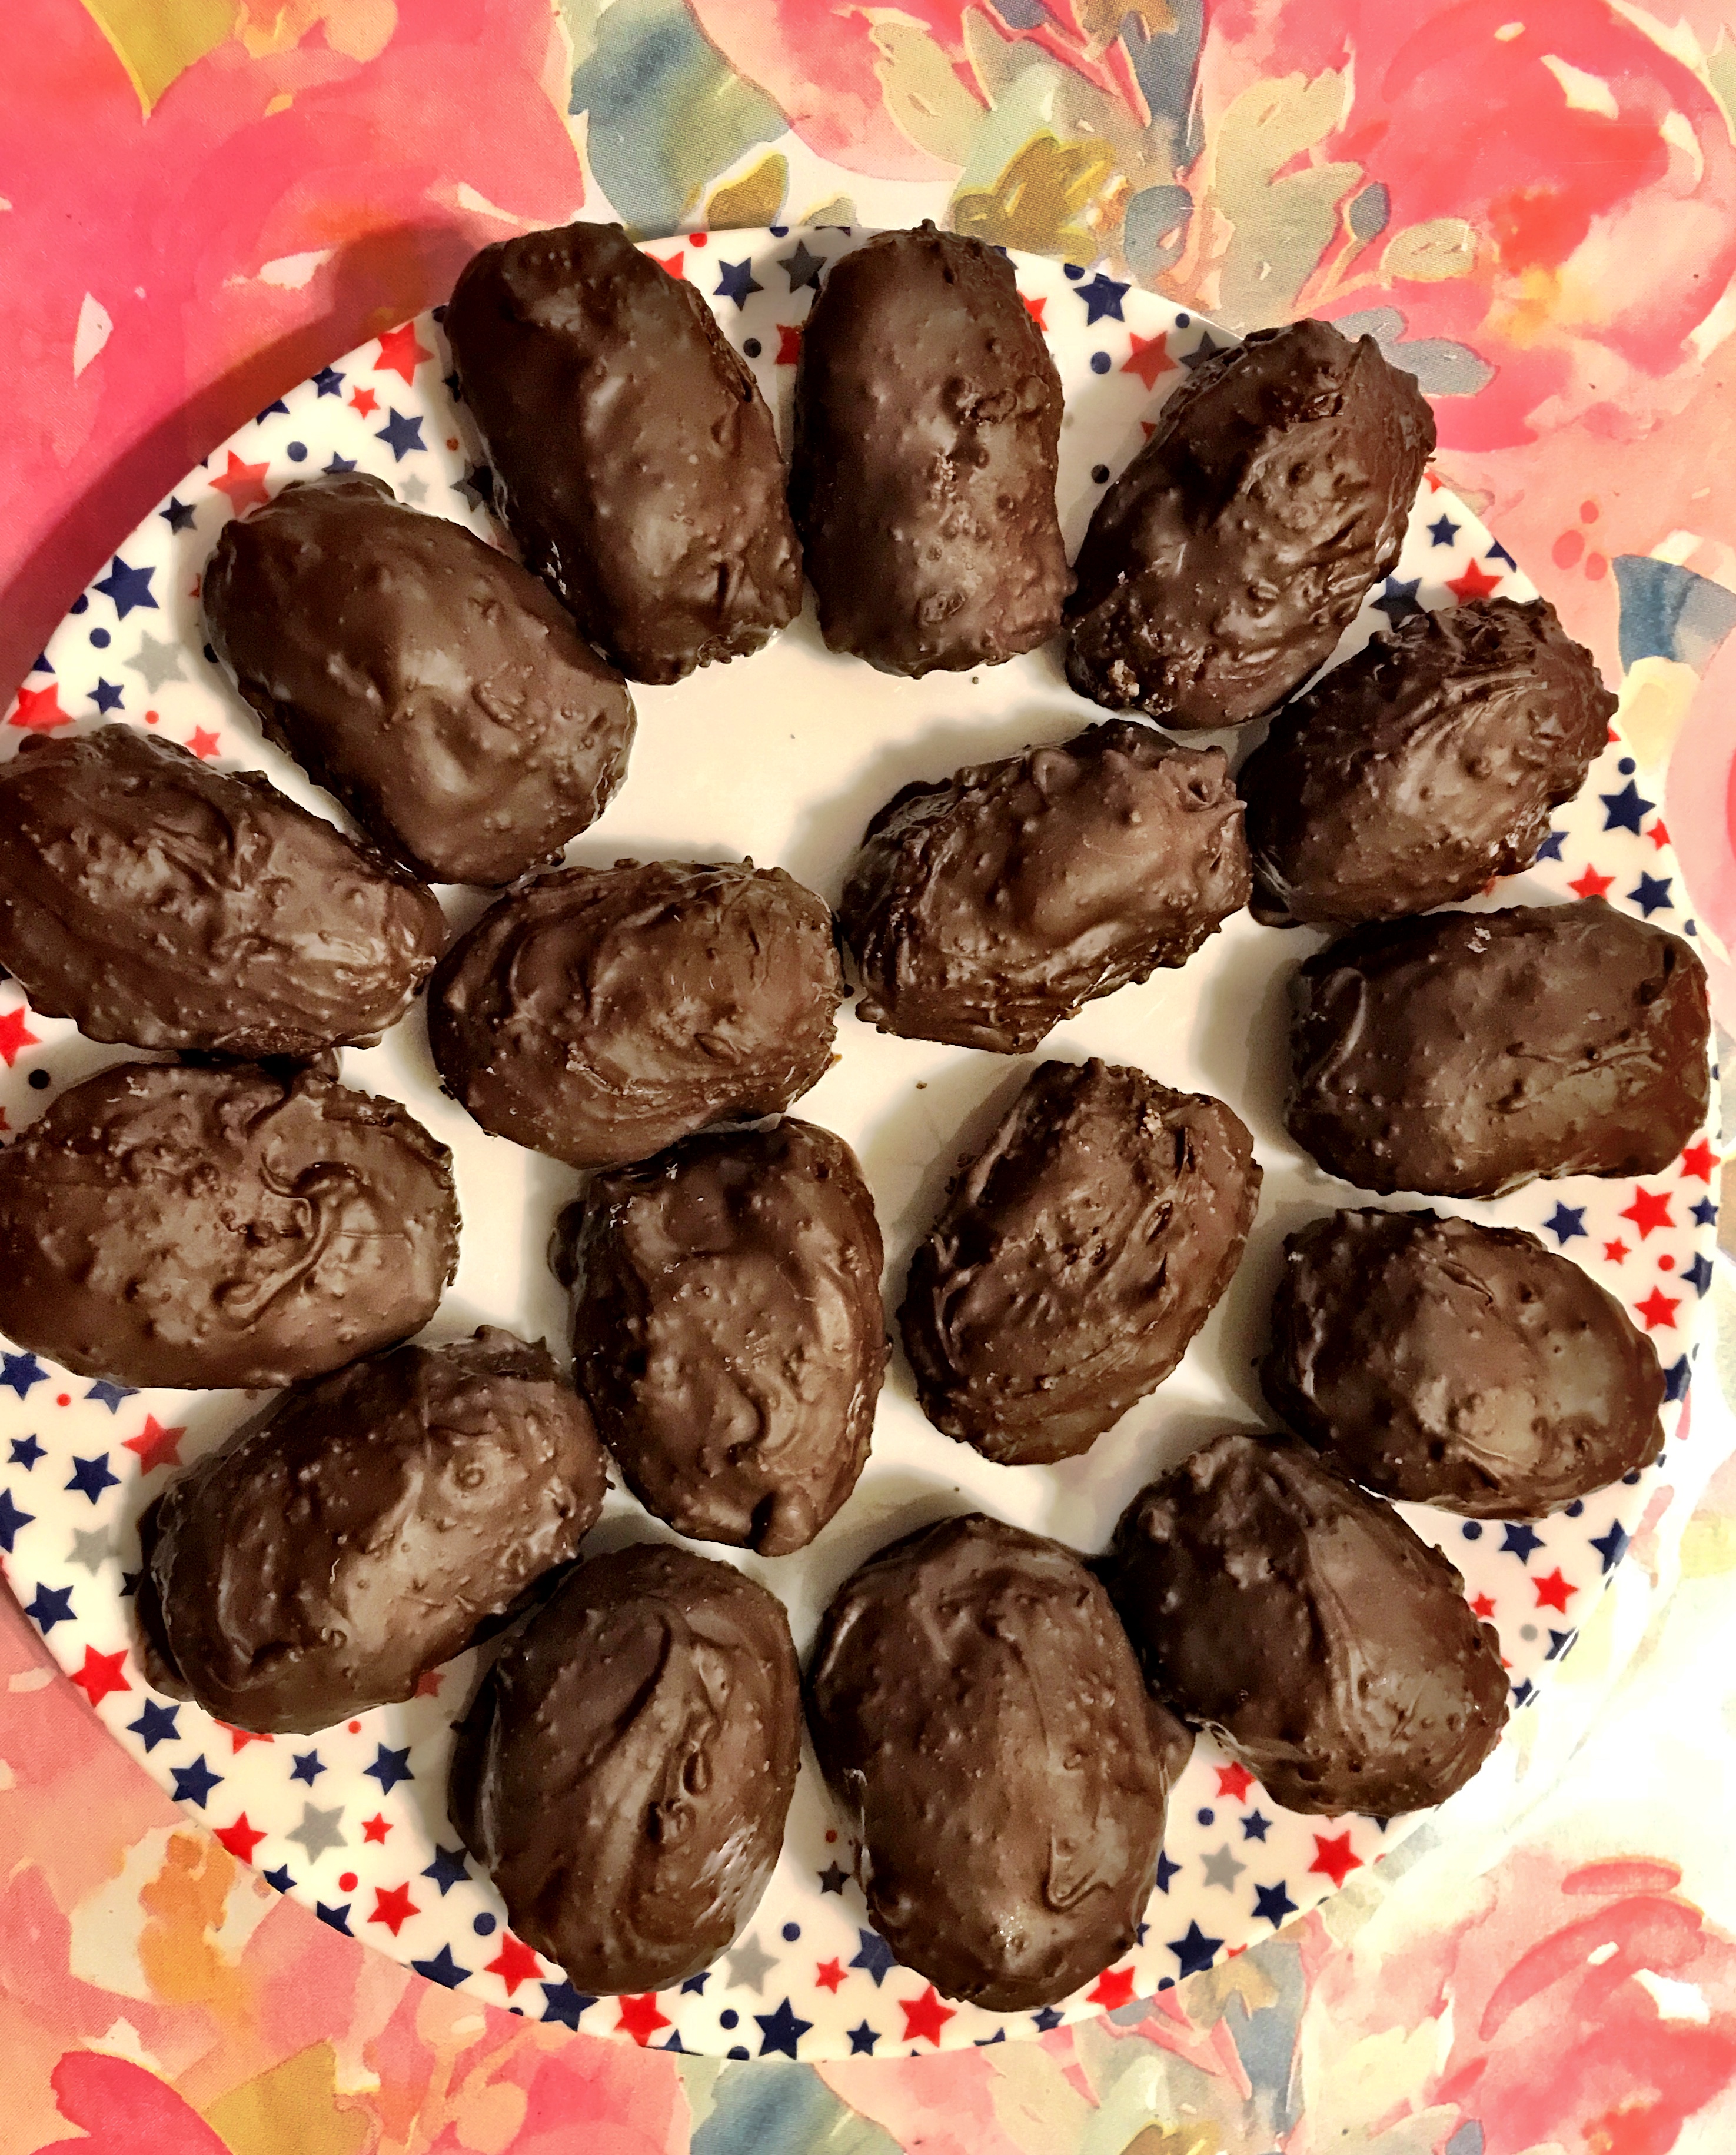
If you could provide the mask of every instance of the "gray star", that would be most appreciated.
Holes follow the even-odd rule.
[[[1204,1858],[1202,1865],[1206,1882],[1233,1891],[1238,1877],[1247,1866],[1235,1858],[1226,1841],[1217,1852]]]
[[[84,1569],[94,1576],[113,1553],[110,1535],[100,1528],[85,1531],[74,1531],[68,1561]]]
[[[412,473],[398,481],[397,489],[400,498],[412,505],[420,505],[427,499],[428,484],[420,476]]]
[[[766,1953],[760,1946],[756,1937],[750,1934],[725,1957],[730,1969],[730,1978],[732,1984],[744,1984],[757,1994],[761,1993],[765,1976],[778,1965],[775,1958]]]
[[[305,1802],[301,1825],[285,1837],[303,1845],[310,1861],[315,1861],[325,1850],[344,1846],[345,1836],[336,1829],[342,1815],[342,1805],[325,1811]]]
[[[169,639],[157,640],[146,634],[141,634],[139,649],[131,663],[152,694],[159,693],[166,682],[185,679],[179,646]]]
[[[811,253],[799,239],[797,246],[791,256],[779,258],[779,266],[783,267],[788,277],[791,294],[807,285],[818,292],[820,274],[826,265],[827,258]]]

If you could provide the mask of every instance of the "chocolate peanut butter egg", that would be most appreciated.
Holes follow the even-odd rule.
[[[1256,1211],[1262,1177],[1247,1129],[1221,1101],[1173,1091],[1138,1070],[1092,1060],[1082,1065],[1048,1062],[1036,1070],[982,1154],[964,1169],[911,1263],[899,1322],[924,1412],[940,1430],[1008,1466],[1052,1461],[1080,1454],[1173,1370],[1233,1276]]]
[[[634,1494],[655,1514],[686,1535],[783,1555],[808,1543],[849,1496],[865,1463],[888,1351],[880,1282],[883,1251],[871,1196],[852,1149],[832,1132],[787,1118],[770,1129],[699,1133],[641,1164],[598,1175],[588,1187],[561,1269],[572,1285],[575,1377]]]
[[[1704,1121],[1710,1096],[1706,970],[1685,941],[1599,901],[1481,913],[1445,913],[1359,929],[1308,960],[1295,983],[1288,1128],[1320,1165],[1366,1190],[1474,1197],[1498,1196],[1534,1178],[1580,1174],[1620,1176],[1662,1173]]]
[[[1134,1654],[1103,1587],[1063,1544],[976,1513],[930,1525],[882,1549],[843,1583],[822,1620],[806,1683],[809,1730],[842,1821],[853,1840],[870,1920],[900,1962],[948,1995],[999,2011],[1028,2011],[1068,1995],[1132,1945],[1153,1887],[1170,1787],[1191,1747],[1185,1731],[1146,1693]]]
[[[801,555],[785,500],[785,471],[771,415],[747,366],[729,345],[698,290],[634,248],[618,225],[577,223],[496,242],[474,257],[459,278],[443,322],[466,405],[481,433],[492,473],[495,503],[530,569],[546,581],[593,643],[631,679],[670,683],[701,665],[755,652],[801,608]]]
[[[1254,332],[1242,346],[1208,357],[1161,409],[1153,435],[1098,504],[1077,561],[1067,655],[1068,676],[1077,690],[1111,710],[1141,709],[1176,728],[1237,725],[1270,710],[1327,658],[1372,584],[1394,567],[1435,434],[1432,415],[1413,377],[1388,364],[1371,335],[1352,343],[1327,322],[1308,320]]]
[[[950,780],[905,786],[872,820],[845,888],[839,919],[868,985],[858,1013],[886,1031],[1014,1053],[1028,1052],[1087,1001],[1185,961],[1247,898],[1251,885],[1240,802],[1221,750],[1180,749],[1142,724],[1112,720],[1066,743],[957,772]]]
[[[1570,1260],[1525,1231],[1420,1212],[1343,1211],[1288,1237],[1262,1380],[1267,1399],[1288,1424],[1358,1482],[1384,1495],[1482,1518],[1533,1518],[1609,1485],[1658,1456],[1665,1380],[1656,1352],[1618,1301]]]
[[[226,1722],[257,1732],[309,1732],[414,1693],[421,1673],[460,1652],[554,1568],[571,1560],[602,1507],[607,1476],[589,1415],[545,1349],[492,1328],[442,1347],[402,1346],[285,1392],[175,1482],[145,1517],[139,1620],[159,1660],[153,1680]]]
[[[397,1103],[353,1091],[312,1070],[284,1077],[250,1065],[206,1068],[130,1063],[114,1066],[69,1088],[0,1154],[0,1333],[74,1372],[143,1388],[279,1387],[315,1376],[407,1337],[430,1319],[457,1265],[459,1220],[448,1151]]]
[[[1057,631],[1069,581],[1055,501],[1063,392],[1043,336],[1019,296],[1011,264],[985,243],[924,225],[883,234],[832,264],[803,331],[797,370],[790,496],[827,644],[899,676],[997,663],[1042,642]]]
[[[29,740],[0,770],[0,959],[43,1015],[70,1017],[91,1040],[243,1057],[313,1056],[336,1044],[371,1039],[398,1020],[435,965],[446,941],[445,921],[433,895],[408,873],[279,794],[262,775],[219,772],[176,744],[118,722],[84,735]]]
[[[430,881],[500,884],[551,858],[597,817],[625,773],[635,717],[625,684],[591,649],[561,607],[538,579],[461,525],[399,505],[382,480],[360,473],[287,486],[264,506],[224,527],[202,581],[203,614],[210,642],[270,739],[339,800],[386,850]]]
[[[816,1083],[832,1061],[835,1012],[845,993],[831,914],[822,901],[780,869],[755,870],[752,863],[625,863],[609,869],[574,868],[545,876],[501,898],[450,950],[429,991],[429,1031],[434,1058],[446,1082],[483,1129],[580,1167],[612,1167],[643,1158],[706,1125],[779,1113]]]
[[[1548,832],[1551,811],[1578,793],[1591,760],[1604,749],[1616,699],[1603,687],[1590,653],[1565,634],[1548,601],[1497,599],[1406,617],[1283,708],[1237,776],[1255,866],[1257,918],[1342,925],[1410,914],[1477,894],[1493,878],[1529,868]]]
[[[759,1903],[777,1857],[799,1763],[800,1677],[785,1610],[771,1593],[729,1566],[675,1546],[640,1544],[582,1563],[494,1661],[458,1731],[448,1789],[452,1822],[502,1894],[515,1933],[564,1968],[574,1985],[588,1994],[649,1993],[694,1976],[734,1942]]]
[[[1472,1614],[1458,1571],[1385,1502],[1365,1493],[1292,1439],[1230,1432],[1217,1437],[1134,1497],[1118,1526],[1103,1573],[1155,1693],[1188,1722],[1209,1728],[1280,1804],[1308,1814],[1359,1812],[1385,1817],[1442,1802],[1474,1775],[1495,1744],[1508,1712],[1508,1687],[1494,1629]]]

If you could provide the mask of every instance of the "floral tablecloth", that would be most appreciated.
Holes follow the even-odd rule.
[[[439,298],[477,244],[582,211],[651,233],[778,223],[950,223],[994,241],[1094,261],[1242,330],[1312,311],[1374,333],[1436,398],[1442,476],[1488,518],[1604,665],[1690,880],[1725,1025],[1735,1027],[1736,473],[1736,8],[1710,0],[31,0],[0,16],[0,284],[11,310],[0,353],[0,689],[9,689],[103,554],[210,444],[323,361]],[[1465,1796],[1388,1861],[1267,1944],[1098,2023],[946,2059],[727,2065],[605,2042],[455,1999],[277,1899],[115,1752],[0,1594],[0,2151],[61,2147],[135,2155],[363,2155],[363,2151],[832,2155],[1311,2155],[1330,2147],[1400,2155],[1644,2155],[1728,2147],[1736,2133],[1736,1677],[1725,1641],[1736,1616],[1736,1428],[1708,1357],[1672,1479],[1554,1686]]]

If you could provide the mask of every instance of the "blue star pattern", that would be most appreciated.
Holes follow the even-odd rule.
[[[289,1893],[295,1883],[286,1865],[276,1868],[264,1871],[261,1874],[268,1883],[281,1894]]]
[[[92,587],[111,599],[118,618],[124,620],[131,612],[139,609],[157,610],[157,601],[151,593],[151,585],[156,571],[153,566],[132,567],[118,555],[114,557],[110,574]]]
[[[812,2024],[796,2017],[786,1996],[770,2014],[757,2014],[754,2016],[762,2033],[759,2056],[781,2054],[795,2060],[800,2036],[808,2031]]]
[[[1296,1912],[1297,1905],[1288,1894],[1286,1881],[1279,1881],[1275,1885],[1255,1886],[1256,1916],[1281,1926],[1289,1914]]]
[[[376,433],[376,438],[386,443],[392,449],[395,463],[401,462],[407,454],[425,448],[421,432],[422,422],[419,417],[412,417],[399,413],[395,408],[391,408],[387,425]]]
[[[25,1398],[33,1385],[46,1380],[47,1374],[33,1355],[0,1353],[0,1385],[8,1387],[21,1399]]]
[[[1558,1202],[1550,1217],[1544,1222],[1544,1229],[1555,1236],[1559,1245],[1563,1246],[1575,1237],[1585,1238],[1585,1231],[1584,1225],[1586,1207],[1571,1208]]]
[[[1052,2007],[1046,2006],[1037,2009],[1032,2016],[1034,2023],[1039,2032],[1047,2033],[1061,2024],[1063,2016]]]
[[[865,2019],[856,2027],[847,2032],[853,2055],[872,2055],[879,2037],[879,2032],[873,2029]]]
[[[95,1400],[106,1407],[112,1415],[128,1399],[136,1395],[136,1388],[123,1386],[101,1379],[90,1386],[84,1395],[87,1400]]]
[[[1380,593],[1370,603],[1386,615],[1388,626],[1395,628],[1408,616],[1425,612],[1416,596],[1421,581],[1420,577],[1404,581],[1395,576],[1388,576]]]
[[[703,1994],[712,1972],[707,1968],[684,1980],[680,1986],[682,1994]]]
[[[341,372],[333,366],[329,366],[320,368],[311,378],[318,397],[341,397],[345,376]]]
[[[1076,294],[1087,306],[1087,327],[1102,320],[1109,319],[1119,322],[1124,320],[1122,304],[1129,289],[1129,284],[1116,282],[1100,272],[1088,282],[1075,286]]]
[[[172,533],[177,533],[193,527],[196,514],[194,506],[182,503],[172,494],[165,507],[156,513],[166,522]]]
[[[1180,1865],[1170,1860],[1165,1850],[1160,1850],[1156,1875],[1157,1889],[1167,1896],[1170,1880],[1177,1875],[1181,1868]]]
[[[351,1904],[346,1903],[340,1907],[331,1907],[321,1902],[315,1902],[315,1912],[318,1919],[348,1937],[354,1935],[350,1927],[349,1920]]]
[[[1444,514],[1428,525],[1431,545],[1437,547],[1452,545],[1457,537],[1461,526]]]
[[[25,1612],[45,1635],[57,1623],[73,1620],[72,1588],[52,1589],[44,1584],[38,1586],[33,1599],[25,1605]]]
[[[1715,1226],[1718,1215],[1718,1206],[1708,1197],[1698,1200],[1691,1209],[1691,1214],[1697,1224],[1703,1227],[1710,1227]]]
[[[107,714],[123,708],[123,690],[119,684],[111,683],[100,678],[90,694],[100,714]]]
[[[1599,795],[1605,812],[1605,832],[1624,829],[1637,835],[1641,833],[1644,817],[1652,811],[1656,804],[1641,797],[1631,779],[1619,792]]]
[[[449,1988],[456,1987],[471,1972],[456,1963],[448,1945],[443,1943],[438,1951],[432,1958],[412,1960],[411,1964],[415,1972],[428,1979]]]
[[[153,1751],[158,1743],[178,1741],[178,1707],[164,1705],[158,1701],[147,1699],[142,1706],[138,1719],[128,1724],[129,1732],[139,1736],[146,1753]]]
[[[301,1782],[310,1787],[325,1769],[315,1749],[305,1754],[295,1754],[290,1776],[291,1780]]]
[[[452,1886],[466,1882],[470,1876],[462,1849],[449,1850],[437,1842],[433,1861],[420,1874],[438,1884],[443,1900]]]
[[[1191,1922],[1183,1938],[1168,1942],[1168,1948],[1180,1962],[1180,1973],[1183,1977],[1208,1969],[1224,1940],[1207,1936],[1202,1932],[1197,1922]]]
[[[1535,857],[1538,862],[1549,861],[1560,862],[1563,858],[1563,849],[1567,834],[1564,830],[1551,830],[1539,846]]]
[[[23,1511],[18,1507],[8,1488],[0,1487],[0,1549],[9,1554],[13,1554],[16,1536],[22,1528],[31,1523],[35,1515]]]
[[[1687,1355],[1682,1355],[1665,1371],[1666,1387],[1665,1396],[1666,1403],[1678,1403],[1687,1398],[1689,1385],[1690,1365]]]
[[[765,289],[753,279],[751,260],[748,259],[737,263],[718,261],[720,280],[715,288],[714,296],[730,299],[740,310],[745,309],[749,298]]]
[[[34,1434],[11,1441],[9,1463],[23,1467],[26,1472],[31,1471],[38,1460],[46,1456],[45,1449],[38,1441]]]
[[[1641,872],[1636,888],[1627,893],[1630,903],[1638,905],[1647,919],[1654,912],[1675,909],[1670,894],[1672,878],[1655,878]]]
[[[87,1459],[75,1456],[73,1461],[74,1472],[66,1487],[84,1495],[93,1506],[98,1503],[105,1490],[119,1485],[119,1477],[110,1471],[107,1453]]]
[[[1518,1556],[1522,1563],[1528,1564],[1533,1553],[1543,1545],[1541,1538],[1530,1524],[1521,1522],[1503,1524],[1503,1553]]]
[[[877,1989],[897,1963],[889,1947],[878,1933],[863,1927],[858,1931],[858,1951],[848,1965],[866,1970],[872,1977]]]
[[[1599,1551],[1602,1561],[1601,1567],[1603,1574],[1610,1572],[1620,1563],[1628,1547],[1630,1536],[1618,1521],[1612,1523],[1605,1536],[1593,1538],[1590,1545]]]
[[[377,1746],[376,1760],[362,1770],[377,1780],[382,1790],[387,1793],[400,1783],[415,1778],[407,1764],[409,1746],[394,1751],[382,1743]]]
[[[1703,1252],[1697,1252],[1692,1263],[1679,1275],[1683,1282],[1692,1286],[1698,1297],[1703,1298],[1712,1286],[1713,1275],[1711,1266]]]
[[[1257,1840],[1263,1843],[1272,1822],[1256,1809],[1242,1820],[1244,1840]]]
[[[172,1768],[174,1795],[177,1801],[192,1804],[203,1809],[210,1793],[225,1777],[209,1769],[202,1753],[189,1764]]]
[[[555,2022],[576,2030],[582,2014],[597,2001],[593,1995],[578,1992],[570,1981],[563,1980],[557,1983],[545,1981],[541,1984],[545,2002],[541,2019],[545,2022]]]

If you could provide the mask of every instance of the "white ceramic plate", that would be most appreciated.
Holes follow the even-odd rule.
[[[446,1984],[586,2031],[730,2055],[887,2055],[1032,2035],[1059,2021],[1120,2007],[1262,1935],[1397,1842],[1407,1822],[1292,1816],[1203,1740],[1175,1795],[1161,1878],[1136,1953],[1054,2010],[1002,2016],[940,1999],[868,1930],[822,1785],[807,1760],[775,1880],[740,1940],[705,1974],[651,1999],[588,2000],[507,1933],[499,1898],[463,1856],[443,1802],[449,1731],[474,1682],[471,1656],[428,1678],[426,1695],[308,1738],[248,1738],[149,1690],[133,1650],[130,1603],[139,1513],[173,1475],[254,1408],[257,1395],[120,1392],[9,1351],[0,1363],[0,1546],[13,1589],[115,1738],[231,1849],[335,1925]],[[915,1409],[908,1369],[894,1361],[866,1472],[849,1503],[808,1550],[781,1560],[725,1554],[783,1595],[802,1648],[835,1585],[874,1548],[929,1518],[974,1506],[1095,1551],[1138,1487],[1220,1427],[1268,1423],[1252,1372],[1286,1231],[1360,1196],[1303,1157],[1281,1127],[1287,980],[1320,937],[1260,929],[1242,914],[1185,967],[1100,1001],[1050,1037],[1045,1056],[1118,1059],[1227,1100],[1252,1128],[1266,1178],[1259,1217],[1237,1277],[1175,1374],[1083,1457],[1053,1467],[1000,1468],[935,1433]],[[627,784],[569,858],[742,857],[783,866],[832,899],[869,814],[904,782],[1072,735],[1102,714],[1068,689],[1054,648],[982,673],[900,682],[823,650],[810,611],[769,650],[669,688],[634,688],[640,726]],[[321,370],[221,446],[131,535],[57,632],[3,729],[7,754],[31,730],[141,724],[342,819],[259,732],[202,649],[198,579],[222,523],[294,478],[350,466],[380,473],[407,499],[496,539],[436,316],[427,315]],[[837,1063],[796,1110],[849,1139],[874,1190],[888,1250],[888,1308],[956,1161],[979,1145],[1035,1062],[882,1037],[844,1012]],[[564,1348],[564,1302],[544,1257],[554,1213],[580,1186],[575,1173],[481,1132],[437,1087],[419,1007],[379,1048],[342,1054],[346,1081],[402,1099],[453,1152],[464,1224],[461,1269],[428,1337],[453,1339],[486,1320]],[[1067,394],[1059,498],[1070,550],[1165,396],[1222,336],[1139,289],[1037,258],[1016,257],[1020,288],[1048,335]],[[1703,1140],[1660,1178],[1543,1183],[1465,1213],[1542,1231],[1627,1302],[1669,1366],[1673,1431],[1712,1273],[1712,1154]],[[1645,1507],[1657,1470],[1535,1527],[1485,1525],[1411,1507],[1498,1625],[1521,1704],[1570,1642]],[[1568,901],[1592,891],[1691,936],[1676,859],[1621,744],[1613,739],[1532,873],[1503,885],[1488,903]],[[649,249],[705,294],[786,426],[797,333],[826,267],[861,235],[825,229],[710,234]],[[1339,655],[1405,612],[1487,591],[1534,595],[1488,531],[1447,491],[1424,487],[1395,576],[1370,596]],[[127,1056],[29,1012],[0,984],[0,1106],[16,1130],[71,1080]],[[667,1533],[618,1490],[586,1546],[591,1552]],[[459,929],[483,909],[484,893],[441,893]]]

